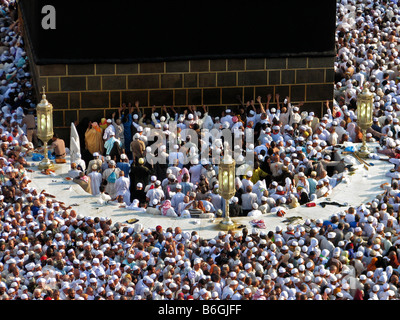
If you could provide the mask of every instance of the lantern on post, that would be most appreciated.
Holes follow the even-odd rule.
[[[357,97],[357,123],[362,131],[362,145],[357,153],[358,156],[362,158],[367,158],[370,153],[366,143],[366,130],[372,126],[373,122],[373,95],[366,86],[361,93]]]
[[[231,156],[225,156],[223,160],[219,166],[218,178],[219,188],[219,193],[225,200],[225,216],[219,225],[221,229],[227,231],[235,228],[235,223],[231,219],[229,215],[229,200],[234,196],[236,192],[235,183],[235,162]]]
[[[37,115],[37,135],[39,139],[43,141],[44,147],[44,159],[40,162],[38,166],[40,170],[51,169],[54,167],[53,163],[49,160],[48,155],[48,147],[47,142],[52,138],[54,134],[53,129],[53,108],[52,104],[47,101],[45,93],[45,87],[43,87],[42,99],[38,105],[36,109]]]

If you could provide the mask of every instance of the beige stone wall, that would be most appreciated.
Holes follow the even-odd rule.
[[[177,109],[191,105],[208,105],[213,110],[218,113],[227,106],[237,105],[235,98],[238,94],[246,101],[261,96],[265,99],[266,95],[279,93],[281,97],[290,96],[293,103],[305,101],[305,108],[320,115],[324,112],[323,105],[326,100],[332,100],[334,75],[333,66],[333,57],[306,57],[302,58],[231,59],[205,60],[127,64],[45,65],[37,66],[37,87],[46,86],[48,100],[52,103],[55,109],[55,127],[69,127],[71,121],[87,116],[93,119],[108,117],[124,102],[133,102],[138,99],[144,112],[151,106],[173,106]]]

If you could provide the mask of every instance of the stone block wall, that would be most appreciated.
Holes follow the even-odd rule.
[[[305,102],[304,109],[315,112],[320,117],[324,112],[324,102],[333,98],[334,71],[333,67],[334,57],[290,57],[286,58],[226,59],[135,63],[131,64],[64,64],[35,66],[36,84],[38,89],[46,87],[47,97],[54,107],[54,128],[69,128],[71,122],[88,116],[93,121],[103,117],[109,117],[124,102],[140,101],[140,105],[144,112],[150,112],[150,107],[174,106],[176,110],[191,105],[208,105],[211,113],[219,114],[225,107],[237,105],[236,96],[240,95],[244,102],[261,96],[265,102],[267,94],[280,94],[282,102],[285,96],[290,96],[292,103]],[[274,97],[271,106],[275,105]]]

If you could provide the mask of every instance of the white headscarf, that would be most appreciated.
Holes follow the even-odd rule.
[[[139,233],[143,228],[143,225],[141,223],[137,223],[133,225],[133,228],[135,233]]]

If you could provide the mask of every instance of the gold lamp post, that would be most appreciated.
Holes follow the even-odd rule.
[[[43,141],[44,145],[44,159],[39,163],[38,168],[41,170],[50,169],[54,168],[54,164],[49,160],[48,155],[48,147],[47,143],[53,136],[53,108],[52,104],[47,101],[45,93],[45,87],[43,87],[42,100],[37,106],[37,136]]]
[[[362,131],[363,137],[362,145],[357,153],[358,156],[362,158],[367,158],[370,153],[366,143],[366,130],[372,126],[373,122],[373,95],[366,86],[361,93],[357,97],[357,123]]]
[[[231,219],[229,215],[229,200],[234,196],[236,191],[235,186],[235,162],[231,156],[226,156],[222,161],[219,166],[218,181],[219,179],[219,193],[225,200],[225,216],[223,220],[219,224],[220,229],[227,231],[235,228],[235,223]]]

